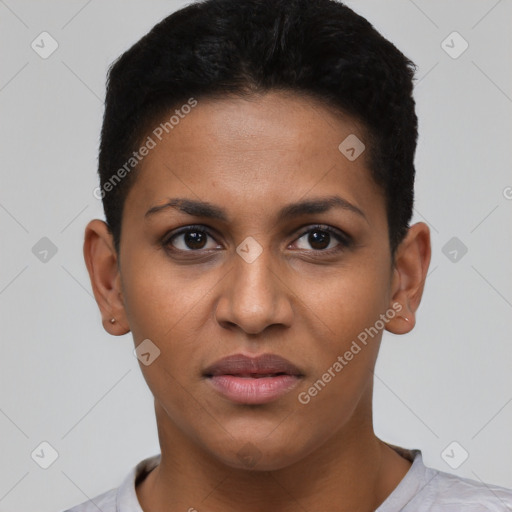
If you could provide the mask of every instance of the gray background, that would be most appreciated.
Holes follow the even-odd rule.
[[[103,217],[100,201],[93,197],[106,70],[112,61],[166,15],[186,3],[177,1],[107,0],[26,1],[0,0],[0,108],[2,153],[0,200],[1,245],[0,276],[1,344],[0,373],[0,511],[57,512],[117,485],[136,462],[159,451],[151,394],[142,378],[130,335],[112,338],[103,330],[82,257],[83,229],[90,218]],[[510,334],[512,326],[512,175],[510,165],[512,97],[511,0],[434,1],[418,0],[367,0],[348,2],[418,65],[415,97],[420,121],[415,218],[428,222],[432,230],[433,258],[417,325],[411,334],[399,337],[386,333],[376,371],[375,430],[385,441],[422,449],[427,465],[481,481],[512,487],[512,347]],[[456,59],[447,54],[441,43],[456,30],[470,46]],[[30,45],[46,30],[60,46],[45,60]],[[49,469],[42,469],[30,455],[35,449],[41,465],[51,452],[39,444],[46,440],[59,454]],[[447,41],[452,53],[461,51],[463,41],[452,36]],[[41,253],[48,245],[47,236],[58,252]],[[459,465],[466,450],[470,456]]]

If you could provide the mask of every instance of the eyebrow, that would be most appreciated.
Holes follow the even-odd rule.
[[[363,211],[348,201],[338,196],[328,196],[330,197],[315,198],[306,200],[299,202],[286,205],[277,213],[277,220],[281,221],[302,215],[324,213],[334,208],[338,208],[352,212],[362,217],[367,220],[366,216]],[[192,216],[210,218],[228,222],[229,217],[226,211],[220,207],[212,204],[208,202],[193,200],[185,198],[171,198],[164,204],[151,207],[145,214],[145,219],[169,208],[173,208]]]

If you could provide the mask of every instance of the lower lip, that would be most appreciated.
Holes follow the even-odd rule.
[[[211,376],[208,379],[215,389],[227,398],[236,403],[249,404],[263,404],[273,401],[287,393],[297,385],[300,379],[296,376],[290,375],[282,375],[270,377],[253,378],[228,375]]]

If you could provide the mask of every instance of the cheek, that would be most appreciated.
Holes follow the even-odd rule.
[[[303,402],[307,402],[314,408],[318,408],[316,414],[323,415],[321,403],[336,401],[338,414],[345,414],[357,401],[367,383],[371,380],[372,372],[378,352],[382,329],[375,330],[375,325],[388,306],[388,275],[374,264],[363,264],[342,269],[328,281],[317,282],[316,287],[310,282],[307,306],[305,313],[315,325],[310,325],[309,329],[316,332],[314,344],[308,347],[307,352],[314,357],[313,373],[308,380],[303,389],[306,393]]]
[[[148,339],[157,347],[153,350],[159,355],[147,366],[141,362],[140,366],[149,387],[156,396],[174,396],[177,401],[183,400],[183,393],[179,393],[180,385],[186,385],[200,375],[199,355],[201,354],[200,345],[205,336],[203,332],[205,324],[210,316],[205,310],[210,291],[215,285],[216,280],[204,273],[202,278],[198,278],[191,269],[173,269],[164,262],[161,255],[139,256],[124,259],[123,272],[123,288],[125,308],[134,342],[137,347],[144,340]]]
[[[373,262],[362,262],[340,268],[328,278],[314,279],[302,282],[303,297],[308,297],[305,301],[310,318],[318,318],[318,326],[323,330],[332,348],[342,349],[344,344],[357,337],[360,332],[373,325],[388,305],[389,282],[389,276]]]
[[[193,321],[194,314],[201,306],[202,301],[206,298],[208,291],[214,284],[207,276],[199,278],[191,268],[178,269],[166,263],[161,253],[144,256],[144,254],[125,259],[123,267],[123,290],[125,307],[131,331],[136,341],[152,337],[166,345],[168,338],[177,339],[177,332]]]

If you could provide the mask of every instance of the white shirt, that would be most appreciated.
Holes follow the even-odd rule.
[[[423,462],[420,450],[408,450],[394,446],[395,450],[413,462],[409,470],[394,490],[375,512],[512,512],[512,490],[493,485],[489,485],[426,467]],[[136,480],[144,477],[160,463],[160,453],[143,460],[133,467],[120,486],[63,512],[129,512],[143,512],[136,495],[135,486]],[[336,510],[335,504],[332,511]]]

